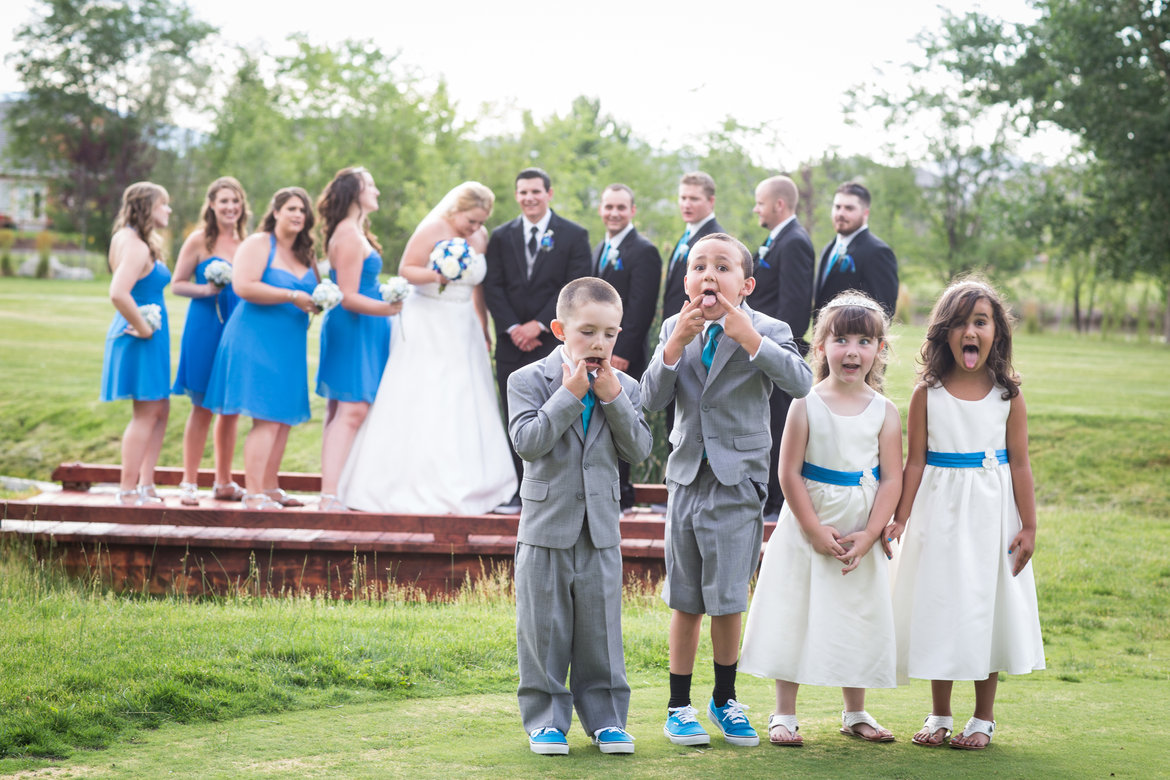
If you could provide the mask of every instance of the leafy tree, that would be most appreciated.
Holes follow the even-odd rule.
[[[150,174],[158,147],[166,142],[169,129],[166,122],[177,105],[190,100],[201,85],[206,72],[197,55],[197,46],[215,31],[213,27],[196,20],[183,0],[130,0],[118,3],[95,3],[82,0],[42,0],[40,18],[17,29],[15,37],[21,47],[13,59],[27,94],[11,108],[9,119],[14,156],[33,164],[54,178],[53,191],[86,243],[92,217],[97,220],[96,232],[105,240],[125,186]]]
[[[978,12],[945,18],[943,37],[951,51],[946,63],[985,103],[1010,105],[1021,110],[1034,130],[1055,124],[1079,137],[1086,151],[1109,173],[1107,185],[1097,189],[1094,210],[1107,217],[1095,223],[1108,232],[1098,235],[1103,266],[1120,279],[1141,271],[1158,280],[1165,297],[1164,336],[1170,341],[1170,186],[1170,48],[1170,10],[1164,0],[1106,0],[1088,4],[1075,0],[1032,0],[1041,16],[1032,24],[1008,24]]]

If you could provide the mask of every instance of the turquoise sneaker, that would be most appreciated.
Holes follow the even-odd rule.
[[[631,754],[635,752],[633,737],[623,729],[615,727],[608,727],[596,731],[593,738],[593,743],[600,748],[601,753],[618,754]]]
[[[681,707],[668,709],[668,717],[663,730],[666,737],[674,744],[688,746],[709,744],[711,739],[697,719],[697,711],[691,704]]]
[[[565,734],[558,729],[549,727],[532,730],[529,735],[530,750],[535,753],[545,755],[564,755],[568,753],[568,746]]]
[[[708,718],[718,726],[727,742],[734,745],[743,746],[755,746],[759,744],[759,736],[744,713],[746,706],[739,703],[733,699],[729,699],[724,707],[717,708],[711,698],[708,707]]]

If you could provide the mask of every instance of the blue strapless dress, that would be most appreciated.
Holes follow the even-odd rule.
[[[215,356],[225,325],[240,300],[230,285],[214,296],[191,299],[182,335],[180,358],[172,393],[188,395],[196,406],[204,406],[204,397]],[[198,284],[206,284],[206,268],[212,261],[221,259],[214,256],[205,259],[195,267],[194,282]]]
[[[361,314],[345,310],[339,304],[325,314],[320,337],[320,354],[316,393],[328,399],[346,402],[373,402],[388,358],[390,342],[390,320],[386,317]],[[377,252],[372,251],[363,261],[358,293],[379,301],[383,300],[379,287],[378,276],[384,263]],[[336,283],[336,271],[330,271],[330,277]]]
[[[170,394],[170,342],[167,313],[163,292],[172,274],[162,261],[156,260],[150,273],[137,281],[131,291],[131,295],[138,306],[154,303],[159,305],[161,310],[161,326],[146,340],[124,333],[129,323],[120,312],[116,313],[107,333],[104,354],[100,397],[102,401],[128,399],[154,401],[166,399]]]
[[[242,414],[257,419],[295,425],[310,419],[306,350],[309,315],[291,303],[263,304],[243,300],[235,308],[224,328],[204,397],[204,406],[217,414]],[[276,245],[273,235],[266,267],[260,281],[275,287],[312,293],[317,283],[312,268],[299,278],[287,271],[272,266]]]

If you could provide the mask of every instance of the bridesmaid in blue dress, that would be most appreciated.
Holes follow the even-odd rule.
[[[170,344],[163,291],[172,276],[162,260],[162,239],[156,230],[167,226],[171,210],[166,189],[149,182],[131,184],[124,192],[120,211],[114,223],[108,258],[112,276],[108,294],[117,312],[107,333],[102,373],[101,401],[133,399],[132,417],[123,434],[121,446],[122,460],[118,501],[125,505],[162,504],[154,486],[154,471],[162,446],[169,410]],[[139,306],[157,304],[161,314],[161,324],[156,330],[144,319]]]
[[[322,438],[321,511],[342,511],[346,508],[336,497],[338,481],[356,434],[374,400],[390,350],[390,317],[401,312],[402,302],[388,303],[381,298],[378,276],[382,268],[381,247],[369,229],[368,215],[378,208],[378,190],[371,174],[362,167],[349,167],[338,172],[319,197],[317,205],[331,267],[330,276],[344,294],[341,303],[326,314],[321,329],[320,356],[316,393],[328,400]]]
[[[183,436],[183,480],[180,484],[182,505],[198,506],[197,477],[213,415],[203,402],[214,359],[224,327],[239,300],[230,286],[219,286],[206,279],[206,269],[215,259],[231,263],[237,249],[245,237],[250,212],[244,189],[234,177],[227,176],[216,179],[208,188],[202,226],[188,236],[179,253],[174,272],[173,292],[191,299],[182,337],[180,358],[172,393],[188,395],[193,403]],[[235,415],[221,415],[216,419],[214,439],[215,482],[212,497],[218,500],[240,501],[245,491],[230,478],[239,418]]]
[[[287,187],[276,192],[262,221],[261,231],[243,241],[235,255],[232,286],[241,300],[225,326],[204,397],[205,406],[216,414],[246,414],[254,419],[244,445],[245,485],[244,507],[252,509],[274,509],[301,504],[278,487],[278,471],[291,426],[310,419],[307,377],[307,332],[310,314],[319,311],[310,296],[318,281],[312,237],[313,217],[308,194],[300,187]]]

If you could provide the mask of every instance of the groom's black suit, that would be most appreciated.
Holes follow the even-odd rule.
[[[496,332],[496,369],[500,396],[507,419],[507,380],[514,371],[549,354],[558,341],[548,328],[554,318],[557,298],[563,286],[574,279],[590,275],[591,253],[587,231],[583,227],[561,217],[553,212],[547,230],[551,233],[552,247],[538,249],[530,279],[527,270],[523,217],[518,217],[492,231],[486,251],[487,268],[483,286],[486,304],[491,314]],[[523,325],[533,319],[544,327],[538,348],[524,353],[513,342],[507,330],[514,325]],[[513,452],[518,478],[522,477],[521,461]]]

